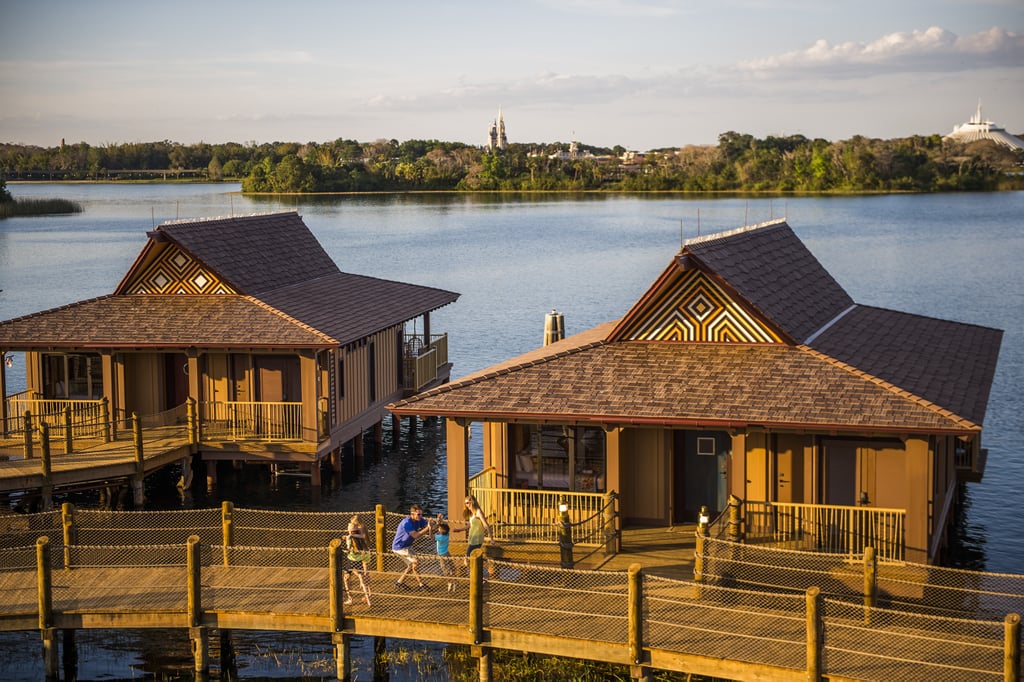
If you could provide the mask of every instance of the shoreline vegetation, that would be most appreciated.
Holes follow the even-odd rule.
[[[59,198],[16,198],[11,196],[2,178],[0,178],[0,219],[11,217],[51,215],[62,214],[79,213],[83,211],[81,204],[71,200]]]
[[[0,143],[0,182],[38,181],[55,182],[241,182],[243,194],[340,194],[456,192],[539,192],[737,194],[866,194],[871,193],[1024,190],[1024,154],[985,140],[963,144],[934,135],[882,140],[858,136],[836,142],[795,135],[760,139],[731,131],[720,134],[717,145],[693,145],[632,152],[620,146],[601,148],[575,142],[516,144],[491,150],[462,143],[433,140],[378,140],[366,143],[340,138],[332,142],[225,143],[185,145],[169,141],[91,146],[85,142],[48,148]]]

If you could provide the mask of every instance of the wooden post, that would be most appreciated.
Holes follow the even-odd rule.
[[[632,667],[643,663],[643,614],[642,567],[638,562],[628,566],[628,639],[629,659]]]
[[[26,410],[23,415],[24,435],[23,433],[24,443],[24,455],[25,459],[33,459],[32,420],[31,410]]]
[[[66,406],[65,407],[63,415],[64,419],[65,435],[64,433],[65,450],[65,454],[71,454],[73,450],[72,421],[72,411],[70,405]]]
[[[1009,613],[1004,620],[1004,682],[1016,682],[1020,679],[1021,665],[1020,615],[1016,613]]]
[[[222,525],[223,565],[226,566],[230,565],[230,548],[234,546],[233,503],[229,501],[222,501]]]
[[[133,492],[133,499],[136,509],[142,509],[144,502],[144,489],[143,484],[145,473],[145,467],[143,438],[141,420],[136,412],[132,414],[133,432],[133,441],[136,471],[131,480],[131,485]]]
[[[352,679],[351,674],[352,661],[351,654],[351,643],[349,634],[340,632],[332,633],[332,641],[334,645],[334,655],[336,666],[336,679],[347,682]]]
[[[187,416],[187,421],[188,439],[190,450],[193,454],[197,451],[199,439],[198,434],[197,406],[194,398],[190,397],[186,400]]]
[[[742,527],[742,511],[741,513],[742,500],[734,495],[730,495],[728,499],[728,536],[731,542],[744,542],[744,535]]]
[[[200,547],[200,539],[198,535],[191,535],[187,540],[187,566],[188,618],[191,628],[200,625],[202,608],[201,593],[201,565],[199,553]]]
[[[64,569],[72,569],[71,556],[71,547],[77,543],[78,529],[76,525],[74,516],[75,508],[72,503],[66,502],[62,504],[62,518],[64,545]]]
[[[53,621],[52,608],[52,587],[51,552],[48,537],[44,536],[37,539],[36,548],[37,567],[38,621],[43,646],[44,668],[47,679],[59,679],[59,647],[56,639],[57,629],[51,626]]]
[[[821,612],[822,599],[819,588],[812,586],[806,590],[806,662],[807,670],[806,681],[811,682],[821,682],[821,667],[823,643],[823,624]]]
[[[42,483],[41,494],[43,511],[51,511],[53,508],[52,493],[52,483],[51,479],[52,469],[48,424],[42,421],[40,425],[41,445],[41,463]]]
[[[379,572],[384,572],[384,555],[386,544],[385,509],[383,504],[377,504],[375,508],[375,530],[376,550],[377,566],[376,570]]]
[[[103,430],[103,436],[104,442],[109,443],[113,441],[114,437],[114,425],[111,417],[111,413],[109,401],[107,397],[103,396],[101,400],[101,423]]]
[[[329,614],[332,632],[340,632],[343,628],[344,609],[343,609],[345,588],[343,558],[341,548],[343,544],[341,539],[335,537],[329,544],[328,550],[329,556]]]
[[[709,534],[709,518],[706,506],[702,506],[699,513],[695,544],[694,563],[694,582],[697,583],[696,597],[699,599],[701,596],[700,585],[704,580],[705,557],[706,551],[706,540]]]
[[[605,557],[617,554],[620,550],[620,537],[617,527],[616,493],[610,492],[604,496],[604,523],[605,545]]]
[[[874,547],[869,546],[865,547],[864,556],[864,623],[870,623],[871,619],[871,611],[876,606],[877,596],[877,555]]]
[[[484,553],[483,548],[477,548],[469,558],[469,630],[473,644],[478,645],[484,641],[483,612],[484,595],[483,568]]]
[[[65,680],[77,680],[77,672],[78,658],[75,633],[74,629],[66,628],[62,630],[62,664]]]

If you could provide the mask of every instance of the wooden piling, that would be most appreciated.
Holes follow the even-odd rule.
[[[877,556],[875,548],[869,546],[864,549],[864,623],[870,623],[871,619],[871,611],[876,606],[877,596]]]
[[[469,629],[471,639],[475,645],[481,644],[484,640],[483,616],[484,594],[483,571],[484,553],[483,548],[477,548],[469,558]]]
[[[1009,613],[1004,620],[1004,682],[1016,682],[1020,680],[1021,668],[1020,662],[1021,656],[1020,623],[1022,618],[1016,613]]]
[[[223,565],[226,566],[230,565],[230,548],[234,546],[234,529],[233,518],[234,506],[232,502],[228,501],[222,501],[222,535],[223,557]]]
[[[643,605],[642,582],[642,567],[638,562],[628,566],[628,646],[631,665],[638,665],[643,663]]]
[[[49,680],[59,679],[59,647],[56,639],[57,631],[52,625],[53,620],[52,607],[52,584],[51,551],[48,537],[44,536],[37,539],[36,546],[38,610],[38,622],[42,643],[45,676]]]
[[[823,641],[823,621],[821,611],[822,599],[819,588],[812,586],[806,592],[806,662],[807,670],[806,681],[811,682],[821,682],[821,669]]]
[[[108,398],[105,395],[101,400],[101,424],[103,424],[103,436],[104,442],[109,443],[113,441],[115,437],[115,425],[111,417],[110,407]]]
[[[51,479],[52,471],[51,455],[48,424],[41,422],[40,427],[41,441],[40,445],[42,484],[41,490],[42,504],[43,511],[51,511],[53,508],[52,493],[53,487]]]
[[[201,597],[201,563],[199,554],[200,546],[200,539],[198,535],[190,535],[187,540],[187,592],[188,596],[187,607],[189,625],[193,627],[200,625],[202,608]]]
[[[188,440],[190,448],[190,452],[194,455],[197,450],[199,441],[198,426],[199,421],[197,415],[197,405],[195,399],[189,397],[186,402],[187,414],[187,422]]]
[[[141,509],[144,504],[144,488],[143,483],[145,475],[145,467],[143,437],[141,421],[137,413],[132,413],[133,441],[135,463],[135,472],[131,479],[131,485],[133,493],[133,499],[136,509]]]
[[[383,504],[377,504],[375,507],[375,531],[377,572],[384,572],[384,554],[386,550],[385,508]]]

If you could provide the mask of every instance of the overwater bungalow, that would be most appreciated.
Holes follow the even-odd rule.
[[[446,418],[450,515],[461,512],[465,489],[476,495],[496,525],[551,524],[559,507],[581,523],[616,504],[619,524],[673,526],[741,504],[744,537],[800,550],[854,552],[873,545],[881,558],[933,563],[939,559],[960,483],[981,480],[985,465],[982,426],[1001,342],[1002,331],[856,303],[793,232],[783,219],[687,241],[643,296],[620,318],[390,405],[392,413]],[[484,471],[470,478],[467,443],[474,422],[482,426]]]
[[[123,423],[128,415],[185,417],[183,406],[191,402],[198,421],[198,456],[211,483],[215,482],[217,461],[260,463],[320,479],[320,465],[328,459],[339,468],[341,448],[351,440],[361,447],[363,431],[380,428],[386,405],[410,393],[444,383],[450,376],[446,334],[431,330],[430,313],[457,300],[458,294],[440,289],[342,272],[297,214],[293,211],[165,222],[148,233],[148,241],[112,294],[0,322],[0,354],[25,353],[27,387],[2,401],[2,427],[5,438],[24,430],[23,413],[54,423],[68,406],[79,419],[94,419],[101,405],[114,423]],[[5,362],[0,362],[0,386],[6,396]]]

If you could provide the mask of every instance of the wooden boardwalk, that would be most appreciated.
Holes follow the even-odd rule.
[[[489,580],[482,581],[484,562],[452,579],[451,593],[435,559],[423,558],[426,591],[394,584],[402,563],[391,554],[382,557],[384,571],[369,571],[371,605],[364,604],[355,576],[350,577],[353,605],[345,605],[340,573],[332,573],[328,550],[312,548],[287,555],[246,549],[244,562],[225,565],[223,548],[189,544],[142,548],[79,548],[73,556],[50,556],[48,545],[4,550],[0,582],[0,630],[41,630],[45,641],[60,629],[186,628],[195,642],[202,642],[211,630],[271,630],[325,633],[337,644],[342,678],[347,636],[362,635],[470,645],[479,657],[494,647],[611,662],[641,669],[663,669],[734,679],[926,680],[930,682],[1007,679],[1007,623],[908,618],[884,610],[831,602],[811,595],[767,593],[714,587],[652,574],[636,565],[629,570],[572,570],[506,561],[488,561]],[[114,568],[111,562],[139,564]],[[185,560],[191,550],[199,560]]]

